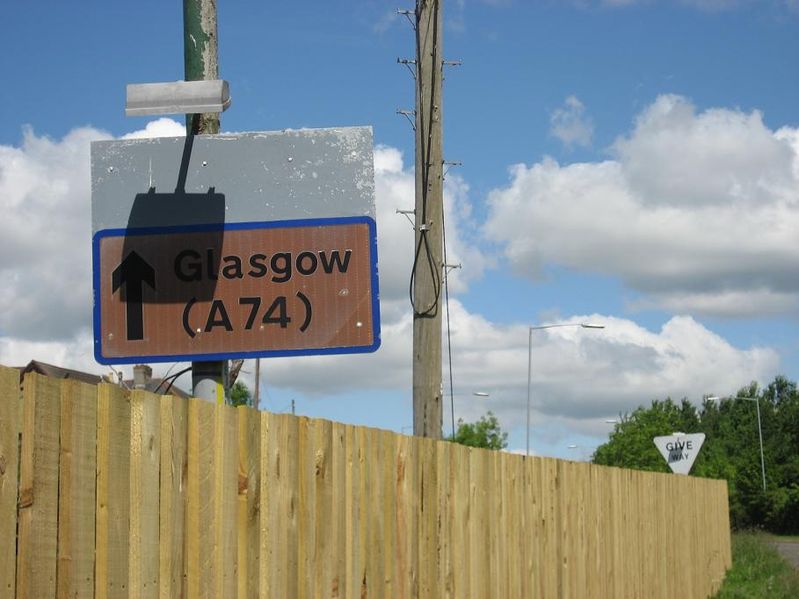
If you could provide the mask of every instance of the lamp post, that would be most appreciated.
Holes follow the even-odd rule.
[[[756,403],[757,418],[759,439],[760,453],[761,468],[763,491],[766,492],[766,477],[764,461],[764,455],[762,431],[761,417],[758,397],[731,397],[721,398],[717,396],[709,396],[705,399],[709,401],[714,401],[718,402],[722,399],[728,399],[752,401]]]
[[[585,323],[558,323],[554,324],[528,326],[528,366],[527,389],[526,439],[526,455],[529,456],[530,438],[531,395],[532,348],[532,339],[533,331],[554,328],[561,328],[566,327],[590,329],[605,329],[604,325]]]

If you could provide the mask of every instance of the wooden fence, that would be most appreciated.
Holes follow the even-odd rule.
[[[603,598],[706,597],[717,589],[731,561],[726,482],[633,471],[477,449],[325,421],[153,395],[109,385],[93,386],[28,374],[20,393],[18,371],[0,367],[0,597],[266,597],[280,599],[323,597],[460,598]]]

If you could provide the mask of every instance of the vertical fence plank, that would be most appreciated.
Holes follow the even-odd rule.
[[[540,577],[539,573],[541,565],[537,555],[541,537],[540,532],[541,518],[540,514],[541,498],[538,462],[536,457],[525,456],[523,460],[523,482],[522,503],[524,528],[522,534],[526,542],[522,554],[522,597],[534,597],[540,585]],[[530,543],[530,539],[538,540]]]
[[[330,547],[333,577],[329,596],[334,599],[347,596],[346,565],[346,500],[345,485],[347,464],[346,460],[345,439],[345,425],[333,422],[332,426],[331,439],[330,477],[332,493],[332,504],[333,512],[331,516],[332,530]]]
[[[19,597],[50,597],[56,594],[56,567],[57,545],[60,408],[60,388],[57,381],[33,374],[25,376],[20,473],[17,572],[17,593]]]
[[[418,439],[421,451],[420,458],[420,468],[421,472],[419,534],[420,543],[419,560],[419,584],[420,596],[426,597],[433,596],[437,590],[437,570],[440,566],[440,554],[438,550],[438,496],[437,465],[435,457],[435,442],[430,439]]]
[[[0,545],[0,591],[8,597],[14,597],[16,592],[17,540],[17,512],[18,494],[19,448],[18,444],[21,422],[22,405],[19,387],[19,370],[0,366],[0,538],[5,540]]]
[[[116,386],[105,384],[98,387],[97,432],[97,470],[95,578],[97,596],[128,597],[130,500],[129,486],[130,456],[130,400],[128,394]]]
[[[187,494],[187,417],[188,401],[168,395],[160,397],[160,470],[159,549],[159,567],[160,595],[161,599],[173,597],[186,597],[185,523]]]
[[[239,447],[238,500],[238,595],[240,599],[260,597],[260,586],[259,563],[261,558],[260,549],[261,512],[260,507],[261,475],[260,463],[262,458],[260,438],[261,434],[261,419],[258,411],[242,406],[237,409],[238,415]]]
[[[438,531],[437,531],[440,560],[438,571],[438,589],[442,597],[451,598],[453,594],[454,580],[452,547],[453,511],[452,454],[453,443],[447,442],[435,443],[436,451],[438,490]],[[387,563],[391,556],[387,556]]]
[[[333,470],[332,465],[332,426],[329,420],[314,420],[311,425],[310,446],[313,457],[312,470],[315,501],[311,507],[311,525],[314,529],[314,560],[312,573],[317,585],[315,595],[321,597],[331,597],[337,586],[335,582],[334,566],[335,558],[331,551],[335,544],[334,532],[335,526],[332,481]]]
[[[357,597],[368,597],[374,593],[372,576],[373,568],[372,564],[373,560],[370,549],[370,530],[373,525],[371,518],[371,489],[373,484],[372,475],[369,469],[369,458],[371,450],[369,430],[359,426],[356,430],[356,440],[358,451],[359,474],[358,479],[358,509],[357,552],[356,561],[358,569],[355,573],[356,578],[355,583],[357,587]]]
[[[468,531],[470,525],[469,498],[469,447],[452,444],[452,506],[452,527],[450,537],[452,557],[453,584],[451,597],[468,597],[469,540]]]
[[[397,550],[398,558],[395,571],[397,576],[397,593],[399,597],[418,597],[418,562],[419,548],[418,525],[419,516],[418,507],[419,503],[418,462],[418,444],[415,439],[409,436],[402,435],[397,438],[397,517]]]
[[[360,598],[360,575],[363,566],[360,560],[360,538],[359,531],[361,527],[360,522],[360,453],[356,428],[348,425],[344,430],[345,458],[346,462],[345,481],[345,500],[344,504],[346,533],[345,538],[345,567],[346,573],[345,596],[350,599]],[[398,554],[397,559],[402,563],[403,556]]]
[[[236,572],[238,566],[237,517],[239,470],[238,454],[239,440],[237,411],[232,406],[221,404],[214,407],[214,442],[213,465],[214,489],[214,545],[215,597],[235,597],[238,583]]]
[[[95,538],[97,389],[93,386],[66,379],[61,386],[60,460],[59,469],[57,597],[91,597],[94,591],[94,560]]]
[[[134,390],[130,397],[131,414],[130,425],[130,526],[129,575],[130,597],[135,598],[159,597],[159,505],[160,469],[160,402],[157,396],[140,390]]]
[[[368,440],[368,449],[365,453],[368,481],[366,488],[366,495],[369,514],[369,521],[366,545],[368,551],[367,558],[367,587],[370,594],[378,594],[382,595],[385,589],[385,558],[386,548],[383,544],[386,525],[386,516],[383,512],[384,500],[384,488],[382,484],[383,472],[381,465],[384,458],[379,431],[370,427],[366,432]]]
[[[299,425],[298,454],[299,458],[298,535],[298,597],[304,599],[312,599],[315,595],[317,585],[314,576],[314,568],[316,560],[316,530],[313,520],[316,497],[316,489],[314,472],[315,460],[312,425],[310,419],[303,417],[299,417]]]
[[[186,530],[187,584],[188,597],[216,597],[215,581],[216,550],[215,539],[216,528],[214,504],[215,494],[213,462],[215,437],[214,430],[214,405],[209,402],[197,399],[190,399],[188,407],[188,445],[187,449],[188,483]]]
[[[470,597],[477,599],[490,596],[489,583],[488,552],[486,542],[486,537],[490,524],[490,517],[488,513],[485,498],[488,488],[488,483],[486,473],[486,460],[488,451],[480,449],[473,449],[470,453],[470,487],[469,491],[470,511],[469,547],[470,557],[469,569],[470,587]]]
[[[269,570],[267,581],[269,588],[268,597],[275,599],[286,597],[298,597],[301,574],[299,559],[300,537],[299,523],[300,517],[300,419],[291,415],[269,415],[267,436],[268,440],[269,468],[265,481],[263,496],[268,497],[269,505],[267,509],[268,519],[267,535]]]
[[[260,561],[258,577],[261,596],[267,599],[274,596],[273,590],[277,582],[276,566],[273,562],[274,556],[272,548],[278,531],[275,527],[277,520],[277,504],[278,490],[277,485],[273,484],[279,453],[277,449],[278,445],[273,438],[277,436],[277,431],[274,424],[273,416],[268,412],[264,411],[259,414],[260,426],[260,478],[258,510],[260,515],[259,546]],[[287,529],[290,522],[286,522]]]

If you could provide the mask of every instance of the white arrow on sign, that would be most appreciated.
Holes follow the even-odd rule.
[[[653,440],[656,446],[674,473],[683,474],[687,475],[690,471],[705,439],[705,433],[698,433],[694,434],[682,434],[676,435],[655,437]]]

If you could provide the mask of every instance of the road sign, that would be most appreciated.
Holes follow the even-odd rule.
[[[372,141],[370,127],[344,128],[98,142],[92,143],[92,208],[95,358],[103,364],[191,360],[196,361],[238,358],[374,351],[380,345]]]
[[[375,224],[369,216],[344,218],[231,224],[221,227],[199,226],[109,230],[99,231],[94,238],[95,282],[95,352],[98,362],[111,364],[144,361],[219,360],[234,357],[276,356],[374,351],[380,343]]]
[[[661,454],[667,462],[674,473],[683,474],[689,473],[705,439],[705,433],[697,433],[695,434],[685,434],[655,437],[653,441]]]

